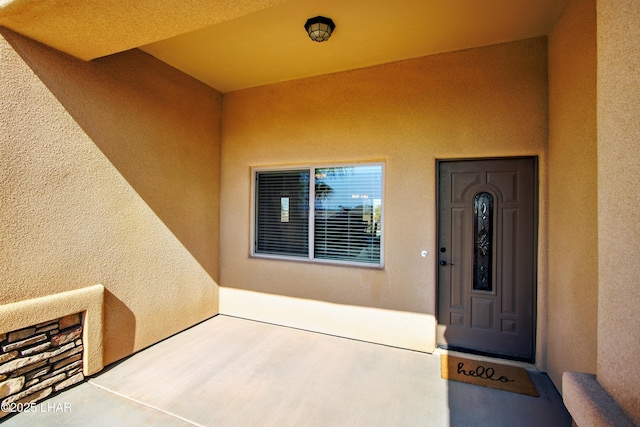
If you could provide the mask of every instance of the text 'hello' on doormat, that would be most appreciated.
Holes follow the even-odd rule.
[[[441,357],[441,377],[445,379],[463,382],[531,396],[538,397],[539,395],[526,370],[518,367],[468,359],[442,354]]]

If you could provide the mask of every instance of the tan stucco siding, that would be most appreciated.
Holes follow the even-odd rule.
[[[183,34],[258,11],[264,8],[280,4],[288,0],[253,0],[177,2],[170,0],[151,0],[96,2],[57,0],[1,0],[0,5],[0,26],[8,28],[79,58],[89,60],[134,48],[149,43]]]
[[[137,50],[87,63],[55,51],[3,29],[0,44],[0,183],[0,260],[0,305],[95,285],[104,284],[104,364],[108,364],[217,313],[218,309],[218,234],[221,94]]]
[[[544,217],[546,190],[547,91],[546,39],[541,38],[483,48],[451,53],[229,93],[224,96],[222,155],[221,230],[221,286],[292,298],[278,299],[279,303],[295,305],[295,299],[333,304],[342,308],[329,316],[336,327],[331,333],[341,334],[354,320],[348,316],[348,307],[386,310],[380,325],[381,334],[398,333],[388,330],[388,311],[422,315],[425,321],[414,332],[421,336],[420,349],[432,349],[435,344],[436,268],[436,159],[533,155],[541,158],[541,235],[546,232]],[[385,268],[381,270],[287,262],[250,258],[250,167],[295,164],[318,164],[383,160],[385,164]],[[310,317],[322,317],[323,307],[307,311],[304,326],[287,315],[273,314],[271,321],[283,320],[312,329]],[[251,296],[247,304],[260,304],[263,299]],[[540,274],[540,292],[544,292],[545,274]],[[230,310],[233,315],[242,304],[238,301]],[[423,250],[430,252],[426,258],[420,257]],[[541,271],[545,270],[545,260],[541,259]],[[222,300],[221,313],[226,310]]]
[[[557,387],[561,389],[562,373],[568,370],[595,373],[596,367],[598,290],[597,169],[596,80],[596,6],[593,0],[578,0],[570,3],[549,37],[549,299],[549,315],[547,353],[549,374]]]
[[[599,286],[597,379],[609,394],[629,413],[636,424],[640,424],[640,365],[637,358],[640,353],[640,227],[640,119],[640,44],[640,3],[634,0],[597,1],[598,37],[598,79],[597,84],[598,144]]]

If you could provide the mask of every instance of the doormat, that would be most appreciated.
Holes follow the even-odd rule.
[[[451,380],[498,389],[506,391],[538,397],[539,395],[526,370],[522,368],[482,361],[468,359],[442,354],[441,357],[441,378]]]

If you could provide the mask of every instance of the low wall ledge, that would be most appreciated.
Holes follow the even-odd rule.
[[[85,377],[103,369],[103,310],[104,288],[100,283],[92,286],[12,303],[0,305],[0,334],[6,333],[72,314],[77,313],[83,313],[84,317],[83,322],[84,364],[83,368]]]
[[[636,427],[635,423],[631,420],[617,403],[602,387],[598,382],[595,375],[586,373],[570,372],[565,372],[562,379],[563,399],[566,407],[570,413],[575,423],[578,427],[603,427],[607,426],[616,427]]]

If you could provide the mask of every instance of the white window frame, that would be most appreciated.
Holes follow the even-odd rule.
[[[381,162],[364,162],[362,163],[349,163],[345,164],[337,163],[313,165],[294,165],[267,167],[251,167],[251,173],[250,240],[249,244],[250,250],[250,257],[253,258],[334,265],[378,269],[384,269],[384,255],[385,217],[384,213],[385,197],[385,164]],[[342,260],[315,258],[315,205],[313,201],[315,194],[315,170],[320,169],[340,167],[356,167],[360,166],[381,166],[381,191],[380,224],[380,263],[372,263]],[[303,257],[260,253],[256,253],[256,223],[257,219],[256,208],[256,190],[257,174],[261,172],[296,171],[305,169],[309,171],[310,188],[309,193],[309,209],[308,242],[309,248],[308,257]]]

